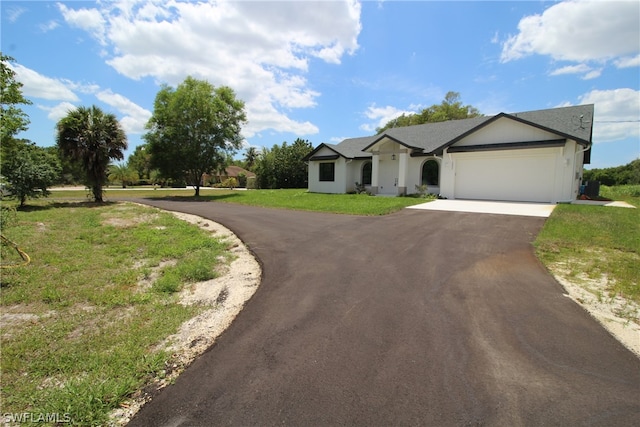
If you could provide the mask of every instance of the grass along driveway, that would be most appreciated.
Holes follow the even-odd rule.
[[[2,375],[1,396],[3,414],[30,413],[33,420],[50,413],[78,425],[104,425],[111,411],[152,381],[170,378],[189,361],[171,354],[171,348],[182,336],[173,336],[184,322],[195,317],[202,323],[205,313],[226,309],[227,302],[236,298],[235,289],[218,287],[218,293],[208,300],[199,290],[198,283],[211,283],[237,255],[238,242],[233,243],[219,232],[213,237],[211,233],[159,210],[132,204],[113,203],[98,205],[89,203],[31,202],[30,208],[17,212],[12,225],[2,232],[32,257],[28,266],[2,270],[1,294],[2,318],[0,371]],[[11,248],[3,246],[2,265],[21,261]],[[199,342],[200,338],[181,331],[188,347],[207,346],[212,342]],[[181,290],[187,291],[189,304]]]
[[[535,242],[536,254],[563,285],[575,300],[582,305],[607,328],[640,356],[640,250],[640,186],[603,188],[602,195],[617,200],[625,200],[637,209],[580,205],[558,205],[538,236]]]
[[[199,198],[194,198],[192,189],[165,189],[133,188],[123,190],[114,188],[106,190],[106,199],[141,198],[182,198],[186,200],[198,200],[239,204],[273,208],[357,215],[383,215],[398,211],[408,206],[426,202],[434,198],[400,197],[375,197],[364,194],[331,194],[311,193],[304,189],[252,190],[224,190],[208,188],[201,188]],[[64,190],[53,192],[51,197],[57,199],[82,198],[86,196],[86,190]]]

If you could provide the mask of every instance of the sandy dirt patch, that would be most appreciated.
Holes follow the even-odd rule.
[[[126,425],[142,406],[152,398],[153,393],[169,384],[194,360],[215,342],[216,338],[228,327],[257,289],[260,283],[261,275],[260,265],[239,238],[226,228],[221,225],[194,215],[172,212],[178,218],[197,225],[229,243],[234,260],[217,278],[185,287],[179,294],[180,303],[187,305],[196,304],[209,307],[196,317],[185,322],[177,332],[158,345],[157,349],[164,349],[172,353],[172,358],[163,378],[156,379],[153,383],[137,393],[120,408],[112,412],[109,424],[113,426]]]
[[[559,263],[551,266],[551,271],[556,279],[567,291],[566,295],[582,307],[593,317],[612,335],[626,347],[640,358],[640,305],[619,296],[610,297],[607,290],[608,280],[606,275],[596,280],[583,275],[572,277],[568,274],[568,270],[565,265]]]

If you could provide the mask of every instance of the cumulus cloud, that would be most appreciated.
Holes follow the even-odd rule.
[[[637,55],[633,57],[624,57],[619,59],[615,61],[615,65],[619,68],[625,68],[636,67],[640,66],[640,54]]]
[[[305,134],[318,132],[317,126],[304,122],[298,122],[289,118],[287,109],[314,107],[320,94],[310,86],[305,76],[315,60],[338,65],[344,55],[353,54],[358,48],[357,38],[361,30],[360,16],[361,6],[356,0],[296,2],[190,2],[172,1],[122,2],[101,4],[99,9],[75,9],[62,5],[58,6],[67,23],[87,31],[108,50],[108,64],[121,74],[135,80],[151,76],[157,82],[177,86],[188,75],[208,81],[217,86],[226,85],[232,87],[246,104],[249,123],[247,133],[252,134],[267,129],[286,132],[294,130]]]
[[[551,57],[554,61],[565,61],[579,63],[561,67],[552,71],[549,75],[582,74],[581,79],[588,80],[601,76],[604,64],[611,62],[618,68],[636,67],[640,65],[640,2],[632,1],[617,1],[569,0],[552,5],[541,14],[527,16],[521,19],[518,25],[518,34],[509,36],[502,46],[501,63],[512,61],[532,55],[542,55]],[[597,67],[590,67],[587,63],[599,63]]]
[[[242,128],[242,135],[246,138],[250,138],[258,134],[263,130],[268,129],[273,129],[280,132],[289,132],[298,135],[309,135],[318,133],[319,130],[317,126],[308,121],[302,122],[293,120],[275,108],[275,106],[268,102],[268,95],[265,94],[263,98],[259,96],[255,99],[246,104],[248,123]]]
[[[16,74],[17,80],[23,84],[22,92],[25,96],[43,99],[61,101],[72,101],[76,102],[80,100],[75,93],[67,87],[63,81],[44,76],[35,71],[16,63],[8,65]]]
[[[600,76],[602,72],[602,68],[595,69],[585,64],[574,65],[566,66],[556,69],[550,72],[550,75],[554,76],[558,75],[575,74],[583,74],[582,79],[587,80],[595,78]]]
[[[629,88],[622,88],[611,90],[593,90],[579,97],[580,104],[594,104],[595,116],[593,119],[593,140],[595,143],[616,141],[628,138],[640,138],[640,91]],[[563,105],[571,105],[569,102]]]
[[[126,132],[134,134],[140,134],[145,132],[145,126],[152,114],[151,112],[141,107],[122,95],[113,93],[111,90],[106,90],[96,93],[96,97],[101,101],[117,110],[125,116],[120,119],[120,122]]]
[[[506,62],[534,54],[548,55],[557,60],[575,61],[606,60],[637,53],[640,49],[640,3],[633,1],[606,2],[602,1],[566,1],[551,6],[541,14],[524,17],[518,24],[519,33],[508,38],[503,45],[501,60]]]
[[[42,105],[38,105],[38,108],[48,113],[47,116],[51,121],[57,122],[64,117],[71,111],[76,109],[76,106],[68,102],[62,102],[52,107]]]
[[[105,27],[106,23],[100,11],[96,9],[87,9],[83,8],[79,9],[73,9],[68,7],[62,3],[58,3],[57,5],[65,20],[69,24],[75,27],[79,28],[88,32],[99,41],[102,45],[106,44],[105,35]]]
[[[420,105],[411,105],[409,109],[399,109],[392,106],[378,107],[374,104],[371,104],[363,114],[369,119],[374,121],[360,125],[360,129],[369,132],[375,132],[376,128],[382,127],[392,120],[404,114],[414,114],[420,109]]]

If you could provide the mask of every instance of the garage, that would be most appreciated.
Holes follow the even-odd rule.
[[[538,149],[471,152],[453,154],[455,173],[454,195],[455,199],[472,199],[506,201],[553,202],[556,183],[556,161],[558,152],[558,148],[536,148]]]

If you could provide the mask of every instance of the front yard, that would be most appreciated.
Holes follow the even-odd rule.
[[[228,243],[166,213],[150,208],[124,203],[95,204],[83,202],[85,191],[56,191],[50,200],[29,202],[30,208],[17,212],[12,224],[2,232],[31,256],[29,266],[2,269],[0,305],[2,309],[1,401],[3,413],[55,414],[80,425],[103,425],[111,411],[155,378],[166,376],[174,358],[157,344],[177,330],[183,322],[201,313],[207,307],[180,304],[175,294],[186,284],[212,278],[232,260]],[[552,273],[583,289],[604,304],[615,306],[616,314],[639,325],[640,288],[640,209],[631,209],[576,205],[558,205],[534,243],[537,255]],[[203,189],[199,200],[269,207],[363,215],[384,215],[427,200],[407,197],[386,198],[361,195],[333,195],[309,193],[305,190],[276,190],[234,191]],[[146,190],[107,191],[107,200],[119,197],[167,197],[192,199],[192,190]],[[640,185],[625,189],[603,189],[603,195],[624,200],[640,208]],[[2,245],[2,262],[19,264],[21,260],[13,248]]]

